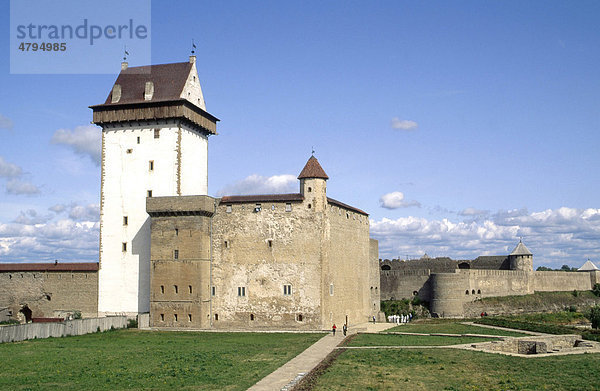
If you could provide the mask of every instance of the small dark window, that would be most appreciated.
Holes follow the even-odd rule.
[[[284,296],[288,296],[292,295],[292,285],[290,284],[285,284],[283,287],[283,292]]]
[[[224,241],[224,246],[225,248],[229,248],[230,246],[229,241],[227,240]]]
[[[310,187],[308,187],[308,192],[312,192],[312,188]]]
[[[128,216],[123,216],[123,225],[126,226],[128,225]]]
[[[174,314],[174,321],[177,322],[178,320],[178,314]]]
[[[214,320],[217,321],[218,321],[218,314],[215,313],[214,316]]]
[[[211,289],[211,294],[212,296],[216,296],[216,286],[212,286]]]
[[[475,294],[475,290],[473,288],[472,293],[473,294]]]
[[[192,322],[192,314],[188,314],[188,321],[191,322]]]
[[[152,190],[148,190],[147,193],[147,197],[150,198],[152,197]]]
[[[174,290],[175,294],[178,294],[178,286],[176,285],[174,285]]]
[[[127,154],[131,154],[133,151],[133,149],[127,149],[126,152]]]
[[[46,300],[51,301],[51,296],[48,294],[45,295]]]
[[[138,135],[137,140],[137,144],[140,144],[140,138]]]
[[[268,247],[270,247],[270,249],[273,245],[273,241],[272,240],[268,240]]]
[[[477,290],[477,294],[481,294],[481,290]]]
[[[160,314],[161,321],[164,321],[164,314]]]
[[[161,129],[157,128],[155,129],[154,130],[154,138],[157,139],[160,137],[160,130]]]
[[[465,293],[465,295],[469,295],[469,290],[466,290]]]
[[[175,235],[178,236],[178,233],[179,231],[176,227],[175,231]]]
[[[165,291],[164,286],[165,285],[162,285],[160,286],[161,294],[164,294]]]
[[[304,321],[303,320],[303,316],[302,314],[298,314],[297,316],[297,320],[300,322]]]
[[[122,244],[122,252],[126,252],[127,250],[127,244],[128,243],[124,242]]]
[[[245,287],[238,287],[238,296],[240,297],[244,297],[246,296]]]
[[[308,209],[311,209],[312,205],[310,204],[308,204]]]
[[[149,171],[153,171],[154,169],[154,161],[150,160],[152,161],[149,161]]]
[[[254,314],[250,314],[250,320],[253,321],[255,320],[255,318]]]
[[[179,257],[179,252],[178,250],[174,250],[174,259],[178,259]]]
[[[192,294],[193,289],[191,285],[188,286],[189,290],[189,293]]]

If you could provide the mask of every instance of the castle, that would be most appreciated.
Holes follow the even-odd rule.
[[[129,68],[125,63],[104,104],[93,106],[93,122],[102,127],[100,255],[98,310],[99,315],[150,313],[150,326],[155,327],[196,328],[283,328],[316,329],[328,328],[333,323],[362,323],[379,314],[379,275],[377,242],[370,239],[368,213],[327,197],[326,182],[329,178],[315,157],[311,156],[299,174],[299,193],[214,198],[207,195],[207,157],[209,136],[216,134],[217,118],[207,112],[195,65],[196,57],[191,55],[189,62]]]
[[[490,297],[533,294],[534,292],[557,291],[591,290],[595,283],[600,283],[600,272],[594,267],[582,268],[577,272],[555,271],[533,271],[533,255],[520,240],[514,250],[507,256],[481,256],[473,260],[453,260],[449,258],[430,258],[425,256],[420,259],[400,261],[396,260],[381,262],[381,300],[389,300],[418,297],[422,300],[430,303],[430,311],[433,316],[446,317],[463,317],[470,314],[465,311],[469,304],[481,298]]]

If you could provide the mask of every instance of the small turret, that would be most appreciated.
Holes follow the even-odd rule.
[[[329,178],[315,157],[311,156],[298,177],[300,181],[300,192],[304,197],[308,208],[313,208],[317,211],[324,211],[327,204],[326,189],[326,182]]]
[[[521,239],[518,244],[509,256],[510,268],[512,270],[529,271],[533,271],[533,264],[532,259],[533,255],[522,242]]]

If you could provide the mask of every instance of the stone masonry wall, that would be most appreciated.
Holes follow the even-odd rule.
[[[90,271],[82,272],[76,271],[72,272],[14,271],[14,272],[0,272],[0,308],[7,307],[12,313],[13,318],[23,318],[19,311],[26,304],[32,311],[32,317],[64,317],[76,311],[80,311],[83,317],[97,317],[98,283],[98,273]]]

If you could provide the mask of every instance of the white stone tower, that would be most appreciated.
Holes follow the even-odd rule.
[[[121,71],[104,104],[93,106],[93,123],[102,127],[100,258],[98,311],[100,316],[115,314],[133,315],[149,311],[150,246],[150,219],[146,211],[146,198],[158,196],[207,195],[207,172],[208,136],[215,134],[217,118],[206,112],[205,104],[196,68],[196,56],[191,56],[189,62],[137,67],[129,67],[123,62]]]
[[[510,268],[512,270],[526,271],[529,272],[533,271],[533,263],[532,259],[533,255],[529,250],[522,242],[521,239],[518,244],[509,256]]]

